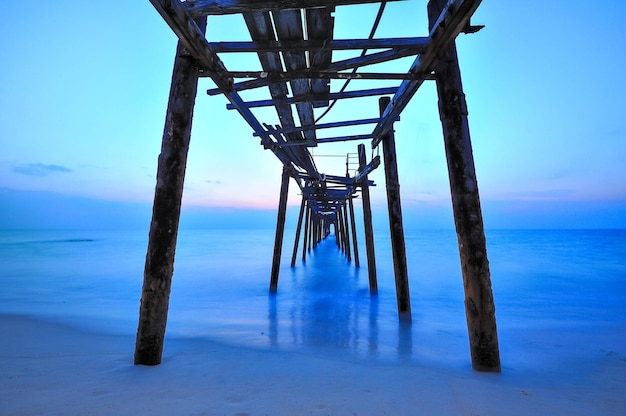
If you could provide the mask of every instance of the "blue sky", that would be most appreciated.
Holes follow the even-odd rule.
[[[457,42],[466,95],[480,190],[487,224],[561,224],[566,217],[574,227],[590,217],[602,217],[604,226],[623,226],[626,203],[626,118],[624,114],[626,28],[620,21],[626,12],[626,3],[614,0],[599,5],[580,0],[528,1],[484,0],[472,21],[487,27],[475,35],[461,35]],[[20,191],[45,191],[69,196],[124,203],[151,203],[176,38],[148,1],[83,2],[67,0],[59,4],[38,0],[27,3],[1,2],[0,9],[5,22],[0,29],[0,51],[4,59],[0,69],[0,189]],[[185,192],[186,207],[276,208],[281,165],[271,153],[263,150],[236,112],[226,110],[224,97],[209,97],[204,92],[213,86],[210,80],[200,81]],[[395,126],[404,209],[417,215],[449,210],[450,200],[434,83],[428,83],[420,90]],[[377,36],[424,36],[426,32],[425,1],[411,0],[388,5]],[[336,13],[337,38],[366,37],[378,6],[369,5],[353,10],[339,8]],[[241,16],[209,19],[209,40],[246,40]],[[375,103],[365,106],[341,105],[327,118],[374,117],[378,113]],[[372,191],[376,208],[384,209],[384,176],[381,168],[371,176],[380,185]],[[356,151],[356,143],[320,147],[315,154],[343,154]],[[318,166],[330,173],[342,173],[342,160],[318,157]],[[411,62],[399,61],[392,70],[404,72]],[[225,57],[227,66],[237,70],[241,62]],[[290,197],[291,206],[299,203],[294,185]]]

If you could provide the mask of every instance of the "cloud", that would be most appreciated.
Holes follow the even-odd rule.
[[[47,176],[54,173],[69,173],[74,171],[66,167],[58,165],[50,164],[34,163],[23,165],[13,166],[13,172],[24,175],[33,176]]]

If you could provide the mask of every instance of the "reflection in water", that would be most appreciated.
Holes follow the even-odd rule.
[[[396,351],[402,356],[410,356],[412,351],[411,325],[399,325],[396,341],[388,339],[385,345],[381,345],[379,324],[380,318],[380,298],[370,295],[367,280],[367,270],[355,268],[338,249],[332,237],[321,242],[311,253],[306,264],[299,264],[294,268],[282,270],[283,280],[279,282],[279,289],[277,294],[269,296],[268,327],[269,343],[271,347],[287,347],[327,349],[377,356],[384,352]],[[398,320],[394,310],[387,312],[386,319]],[[361,274],[366,277],[359,280]],[[388,330],[394,327],[388,325]],[[395,296],[391,297],[395,303]]]

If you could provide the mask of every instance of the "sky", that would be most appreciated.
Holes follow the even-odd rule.
[[[612,0],[599,7],[588,1],[485,1],[479,7],[471,22],[487,26],[475,35],[460,35],[457,41],[480,192],[486,225],[496,227],[626,227],[626,118],[623,114],[626,27],[620,21],[626,10],[626,2]],[[15,202],[14,196],[37,192],[36,204],[39,209],[50,195],[123,204],[151,204],[169,89],[176,37],[148,1],[98,3],[69,0],[59,3],[36,0],[25,5],[17,2],[1,2],[0,9],[5,21],[0,28],[0,124],[0,201],[5,212],[24,212],[27,197]],[[206,95],[213,82],[203,78],[199,84],[183,202],[188,209],[276,209],[282,167],[273,154],[262,149],[250,128],[234,111],[227,110],[225,97]],[[434,83],[428,82],[420,89],[395,126],[403,209],[413,217],[451,225],[449,186]],[[426,0],[412,0],[388,4],[376,37],[426,36]],[[336,38],[367,38],[378,5],[351,7],[336,10]],[[210,41],[247,40],[241,16],[209,18],[207,37]],[[338,145],[330,144],[313,150],[320,170],[332,174],[343,174],[344,159],[323,157],[356,152],[356,142]],[[341,103],[324,120],[377,117],[376,102],[365,104]],[[379,185],[371,191],[375,210],[385,210],[384,176],[382,166],[370,176]],[[413,58],[396,61],[389,70],[405,73]],[[226,67],[237,71],[245,62],[226,55]],[[299,206],[299,196],[292,182],[289,205]],[[265,111],[256,113],[263,122],[276,116]],[[244,95],[245,100],[268,96],[265,92]]]

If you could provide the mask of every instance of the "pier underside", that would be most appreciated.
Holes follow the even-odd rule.
[[[216,84],[207,94],[224,96],[228,101],[227,109],[237,111],[252,130],[263,149],[271,151],[283,166],[273,262],[270,280],[270,292],[278,291],[279,275],[289,184],[294,181],[302,197],[291,264],[295,266],[301,240],[303,261],[308,247],[313,247],[334,229],[337,245],[358,268],[360,263],[354,212],[354,200],[359,197],[362,201],[370,294],[377,294],[376,268],[369,188],[374,185],[367,175],[384,164],[399,320],[405,323],[411,322],[411,309],[393,124],[425,81],[436,81],[448,166],[455,224],[458,236],[472,364],[478,371],[500,371],[500,364],[493,296],[465,102],[454,40],[460,33],[474,33],[482,27],[471,25],[470,20],[481,0],[430,0],[426,12],[429,18],[428,37],[378,38],[376,31],[387,2],[368,0],[187,0],[149,0],[179,39],[175,61],[158,171],[135,353],[135,364],[155,365],[161,363],[185,171],[198,79],[207,76]],[[335,39],[335,9],[359,6],[364,3],[377,3],[378,10],[368,38],[360,39]],[[356,141],[354,161],[347,155],[344,171],[320,172],[310,149],[331,143]],[[207,39],[205,32],[208,19],[233,14],[242,15],[250,40]],[[359,101],[364,108],[371,108],[371,115],[356,119],[346,119],[331,111],[336,103],[345,100]],[[227,69],[222,57],[230,54],[239,54],[251,67],[236,71]],[[414,60],[403,72],[388,73],[384,64],[408,57]],[[262,122],[255,112],[272,107],[276,115]],[[267,98],[246,101],[242,97],[245,91],[257,91]],[[374,151],[368,161],[366,143]],[[353,57],[345,58],[345,51],[353,51]],[[326,114],[333,114],[333,121],[327,121]]]

